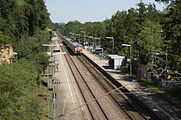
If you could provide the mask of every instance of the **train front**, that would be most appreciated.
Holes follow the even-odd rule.
[[[83,50],[83,48],[81,44],[77,44],[74,50],[75,53],[77,54],[81,54]]]

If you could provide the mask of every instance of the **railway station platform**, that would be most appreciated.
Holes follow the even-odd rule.
[[[181,120],[181,108],[179,108],[175,105],[171,103],[162,96],[152,91],[141,85],[135,80],[131,79],[128,75],[126,75],[119,70],[109,69],[108,64],[108,60],[103,59],[96,55],[84,49],[83,52],[84,56],[85,55],[89,58],[100,67],[110,75],[122,85],[132,93],[143,103],[149,108],[153,110],[156,114],[160,116],[166,120]]]

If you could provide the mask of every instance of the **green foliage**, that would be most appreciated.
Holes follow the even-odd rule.
[[[24,0],[16,0],[16,5],[19,6],[24,6],[25,2]]]
[[[22,59],[17,62],[9,65],[1,65],[0,68],[0,83],[1,81],[0,90],[1,93],[0,98],[0,107],[1,115],[0,119],[2,120],[9,119],[29,119],[40,118],[41,116],[41,108],[39,104],[38,103],[38,98],[34,92],[34,90],[37,84],[37,81],[35,81],[39,78],[39,74],[37,71],[37,66],[35,62],[24,59]]]
[[[0,31],[11,36],[17,36],[14,38],[21,38],[25,33],[32,36],[37,30],[38,29],[44,30],[47,26],[51,27],[51,22],[45,5],[43,0],[1,0],[0,3],[0,20],[2,23],[0,22]],[[14,39],[15,43],[16,42],[15,40],[17,39]]]
[[[48,65],[48,61],[49,57],[44,52],[46,49],[42,47],[41,43],[47,42],[50,38],[50,33],[49,35],[47,31],[39,31],[41,32],[35,34],[34,37],[27,37],[27,39],[22,38],[22,40],[17,43],[15,47],[15,49],[18,53],[19,61],[9,65],[3,64],[5,65],[0,65],[0,84],[0,93],[1,91],[0,100],[0,110],[2,114],[1,115],[0,119],[16,119],[14,120],[24,119],[33,120],[34,118],[39,119],[43,118],[42,117],[42,110],[39,102],[40,102],[36,94],[35,93],[36,88],[40,83],[40,75],[43,69]]]
[[[1,31],[0,33],[0,45],[9,43],[9,41],[10,37],[6,35],[4,35]]]
[[[168,0],[155,0],[157,1],[167,3],[172,3],[168,7],[164,12],[157,11],[155,4],[146,4],[142,2],[138,3],[136,9],[131,8],[127,11],[119,11],[113,15],[111,19],[108,19],[102,22],[89,22],[82,24],[77,21],[72,21],[64,25],[60,25],[56,24],[56,28],[57,28],[65,35],[69,36],[70,32],[78,33],[82,35],[81,31],[85,31],[85,36],[92,36],[101,38],[101,45],[104,49],[104,51],[111,52],[112,50],[112,41],[105,38],[106,36],[110,36],[114,37],[115,47],[113,52],[125,56],[129,56],[129,48],[120,46],[124,43],[132,45],[133,57],[137,59],[140,64],[146,64],[151,69],[155,68],[156,69],[163,68],[167,65],[171,67],[171,69],[179,71],[181,70],[180,65],[181,67],[181,50],[180,52],[181,45],[180,41],[181,29],[180,23],[181,19],[181,4],[180,0],[174,0],[176,1]],[[168,64],[165,60],[165,56],[157,56],[152,54],[156,52],[168,53],[168,57],[169,61]],[[86,41],[89,40],[85,37]]]
[[[139,54],[142,57],[139,57],[140,61],[140,63],[144,64],[148,64],[148,63],[153,61],[153,56],[154,56],[153,54],[157,52],[161,52],[161,49],[163,45],[163,37],[162,37],[160,32],[161,28],[161,26],[157,23],[155,23],[149,20],[146,20],[144,24],[144,26],[141,31],[138,35],[138,40],[137,42]]]
[[[77,21],[71,21],[69,22],[65,25],[66,29],[65,33],[66,32],[67,33],[72,32],[77,33],[75,32],[81,31],[79,25],[80,27],[81,23]]]
[[[170,67],[179,71],[180,73],[181,71],[181,39],[181,20],[181,2],[180,0],[176,0],[170,4],[168,8],[168,12],[169,13],[165,14],[165,19],[163,21],[164,27],[163,27],[165,35],[165,42],[164,40],[165,45],[165,49],[167,50],[169,57],[170,63]]]
[[[140,84],[153,91],[156,93],[160,94],[161,95],[167,99],[168,100],[175,104],[179,107],[181,106],[181,97],[180,93],[181,87],[178,85],[172,89],[171,94],[166,93],[166,92],[153,83],[148,82],[151,81],[142,77],[139,77],[134,75],[130,77],[132,77],[132,78],[137,80]]]
[[[49,63],[49,60],[48,62],[49,56],[48,57],[47,53],[39,52],[41,53],[31,54],[29,57],[29,58],[31,61],[35,61],[37,65],[39,65],[41,69],[39,69],[39,72],[41,72],[43,68],[44,71],[45,69]]]
[[[39,53],[40,52],[46,52],[47,48],[42,46],[43,43],[48,43],[50,39],[50,33],[47,31],[40,31],[36,33],[35,32],[34,36],[30,37],[26,36],[27,35],[22,36],[21,40],[20,40],[16,43],[14,45],[15,50],[18,54],[18,58],[29,58],[29,56],[33,54],[34,55]]]
[[[174,1],[172,0],[156,0],[154,1],[160,2],[169,3],[170,1]]]
[[[0,116],[0,120],[27,120],[42,119],[42,107],[38,97],[36,91],[40,83],[40,75],[42,70],[48,65],[48,61],[49,57],[45,54],[46,48],[41,45],[44,43],[48,43],[49,39],[50,41],[51,33],[46,29],[51,27],[51,22],[45,5],[43,0],[0,0],[0,45],[3,44],[10,43],[13,45],[14,51],[18,53],[18,59],[13,63],[9,65],[5,64],[0,65],[0,112],[1,110]]]

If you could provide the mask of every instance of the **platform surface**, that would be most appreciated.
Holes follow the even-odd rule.
[[[108,60],[103,59],[97,55],[93,54],[90,52],[84,49],[83,51],[83,55],[84,54],[108,73],[116,80],[131,92],[136,96],[150,108],[154,111],[161,116],[162,116],[166,119],[164,120],[181,120],[181,108],[179,108],[174,105],[167,100],[159,94],[155,93],[154,92],[139,84],[139,83],[132,79],[127,75],[124,75],[126,74],[120,72],[120,70],[109,69],[108,64]]]

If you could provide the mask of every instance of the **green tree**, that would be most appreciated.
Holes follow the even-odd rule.
[[[42,43],[48,43],[52,34],[45,28],[51,27],[51,22],[45,5],[43,0],[0,0],[0,45],[8,43],[12,44],[14,49],[18,54],[18,60],[10,65],[6,64],[1,64],[0,67],[0,112],[1,110],[0,117],[1,120],[18,120],[20,119],[27,120],[42,119],[42,111],[41,107],[42,107],[36,92],[38,86],[40,82],[40,75],[43,68],[44,70],[48,63],[48,56],[43,53],[48,48],[42,47]],[[16,3],[21,2],[23,3]]]
[[[161,34],[161,25],[158,23],[154,23],[153,21],[147,20],[146,20],[144,24],[144,26],[142,30],[138,35],[138,41],[137,46],[138,44],[139,57],[140,63],[145,64],[151,63],[153,61],[154,57],[154,53],[159,52],[163,51],[162,50],[163,42],[163,38]]]
[[[41,118],[41,106],[39,105],[39,101],[37,96],[38,95],[34,94],[34,90],[37,84],[36,83],[36,79],[40,78],[39,77],[37,70],[38,69],[35,63],[24,59],[19,60],[21,61],[8,65],[0,65],[0,83],[1,81],[0,88],[0,93],[1,91],[0,98],[0,108],[1,114],[0,118],[1,120],[14,119],[27,119],[32,120],[35,118]]]
[[[181,13],[181,1],[179,0],[174,0],[168,7],[168,12],[165,16],[164,23],[164,27],[163,27],[165,35],[165,42],[164,40],[165,46],[165,51],[168,52],[169,57],[170,65],[171,68],[177,70],[181,72],[181,41],[180,42],[181,36]]]
[[[0,45],[9,43],[9,41],[10,37],[6,35],[4,35],[1,31],[0,33]]]

